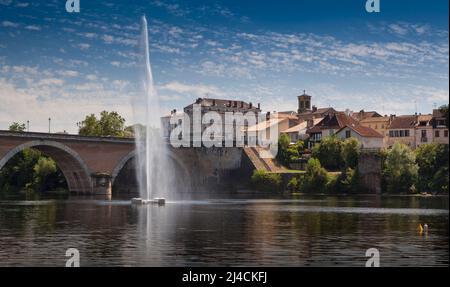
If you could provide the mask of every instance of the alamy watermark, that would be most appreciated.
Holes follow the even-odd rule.
[[[374,12],[379,13],[380,11],[380,0],[367,0],[365,6],[366,10],[368,13],[372,13]]]
[[[166,133],[170,143],[174,148],[185,147],[257,147],[259,154],[262,158],[274,158],[278,151],[278,124],[282,119],[276,114],[268,114],[263,116],[259,113],[248,111],[244,113],[240,112],[221,112],[213,111],[203,112],[200,104],[194,104],[191,112],[171,115],[169,123],[164,128],[169,130]]]
[[[80,254],[77,248],[70,248],[66,250],[65,256],[70,258],[68,259],[67,260],[65,266],[68,267],[80,267]]]
[[[365,267],[380,267],[380,254],[377,248],[370,248],[366,250],[365,256],[370,258],[366,261]]]
[[[66,3],[65,7],[67,12],[70,13],[79,13],[80,11],[80,0],[67,0]]]

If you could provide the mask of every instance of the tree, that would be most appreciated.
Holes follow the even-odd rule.
[[[392,193],[410,192],[414,190],[418,174],[418,167],[415,161],[416,160],[415,155],[408,146],[398,142],[396,142],[388,153],[383,168],[383,175],[386,185],[387,192]]]
[[[329,180],[327,171],[322,167],[319,160],[315,158],[312,158],[307,161],[306,170],[301,190],[312,192],[322,192],[326,190],[326,186]]]
[[[343,141],[342,148],[342,157],[345,163],[345,167],[353,169],[357,168],[360,151],[361,144],[360,143],[356,138],[351,137]]]
[[[416,162],[418,166],[418,187],[420,191],[429,192],[448,192],[449,178],[448,169],[449,171],[449,149],[448,145],[442,144],[425,144],[418,147],[415,152],[416,158]]]
[[[89,136],[109,136],[122,137],[130,133],[126,133],[124,127],[125,123],[125,119],[116,112],[101,111],[100,117],[99,121],[94,114],[88,115],[82,123],[82,127],[78,130],[80,135]]]
[[[449,112],[448,105],[444,105],[440,107],[439,110],[444,116],[446,120],[446,125],[448,129],[449,127]]]
[[[9,131],[22,132],[24,132],[26,129],[26,127],[24,123],[20,124],[16,122],[13,122],[9,127]]]
[[[343,167],[342,148],[342,141],[335,136],[330,136],[322,139],[321,143],[314,146],[312,152],[312,157],[318,159],[322,165],[326,168],[330,170],[337,170]]]

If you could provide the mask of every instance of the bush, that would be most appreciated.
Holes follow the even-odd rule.
[[[312,157],[317,158],[325,168],[329,170],[338,170],[343,167],[342,148],[343,144],[341,140],[335,136],[330,136],[322,139],[321,143],[314,146],[312,150]]]
[[[360,143],[356,138],[351,137],[343,141],[342,148],[342,157],[346,168],[350,168],[353,169],[357,168],[361,148],[361,144]]]
[[[330,182],[329,187],[330,191],[341,193],[355,193],[361,190],[361,188],[358,171],[351,168],[346,168],[334,181]]]
[[[292,177],[287,184],[286,189],[291,192],[295,192],[298,191],[299,185],[299,183],[296,177]]]
[[[440,144],[425,144],[418,147],[415,152],[416,158],[416,162],[418,166],[418,190],[425,192],[448,192],[449,180],[449,176],[448,172],[449,168],[449,150],[448,145]]]
[[[418,167],[415,161],[415,155],[408,146],[397,142],[387,154],[382,173],[385,183],[386,191],[390,193],[399,193],[410,192],[414,190],[418,174]]]
[[[326,187],[329,180],[327,172],[321,165],[319,160],[314,158],[310,158],[308,162],[306,167],[306,171],[301,189],[306,192],[322,192],[326,191]]]
[[[281,135],[278,142],[278,147],[277,160],[282,164],[289,167],[289,163],[299,161],[300,157],[304,150],[304,142],[300,140],[296,143],[294,144],[290,144],[290,139],[288,135],[286,134],[281,134]]]
[[[254,189],[265,192],[281,191],[281,184],[282,182],[280,174],[270,173],[268,173],[262,170],[255,170],[251,178],[251,182]]]

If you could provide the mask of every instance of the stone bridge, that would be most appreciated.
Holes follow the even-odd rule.
[[[129,166],[136,155],[134,138],[101,137],[79,136],[79,135],[0,131],[0,170],[14,155],[27,148],[33,148],[52,158],[60,169],[65,177],[70,192],[86,194],[112,194],[114,183],[125,166]],[[173,148],[169,145],[168,151],[169,157],[174,162],[177,169],[176,179],[182,179],[185,186],[197,187],[207,183],[219,183],[224,182],[223,177],[241,168],[242,149],[234,147],[230,148]]]

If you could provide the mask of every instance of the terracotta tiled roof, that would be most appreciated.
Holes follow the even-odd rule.
[[[362,111],[358,112],[353,112],[351,115],[353,118],[359,121],[369,118],[378,117],[382,117],[378,112],[374,111]]]
[[[403,116],[398,116],[393,119],[389,127],[391,129],[407,129],[415,127],[417,116],[413,115],[405,115]]]
[[[322,131],[320,130],[335,129],[340,129],[345,126],[348,125],[357,125],[357,121],[344,113],[340,112],[335,114],[325,116],[322,121],[321,121],[316,125],[307,131],[307,133],[317,133]]]
[[[370,137],[383,138],[383,136],[379,133],[373,129],[368,127],[363,126],[358,124],[354,125],[355,124],[349,124],[340,129],[337,133],[338,133],[347,127],[353,130],[357,133],[363,137]]]

